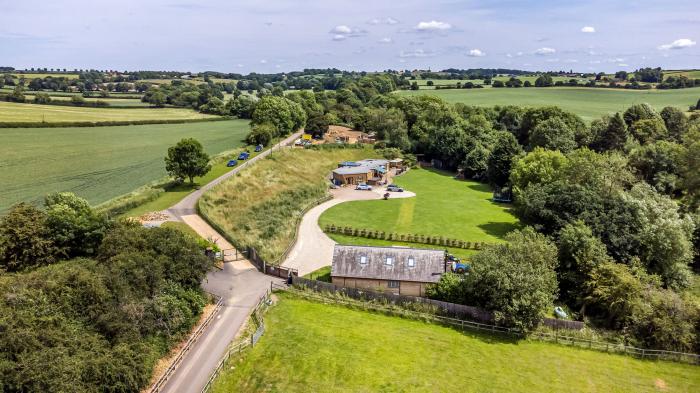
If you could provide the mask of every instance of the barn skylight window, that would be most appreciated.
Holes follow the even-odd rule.
[[[386,257],[385,264],[388,265],[393,265],[393,258],[391,257]]]
[[[407,263],[408,267],[415,267],[415,259],[413,257],[409,257]]]
[[[363,255],[364,256],[360,256],[359,260],[360,264],[366,264],[367,262],[367,257]]]

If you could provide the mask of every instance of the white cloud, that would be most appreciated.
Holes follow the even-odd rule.
[[[261,60],[260,61],[261,64],[266,64],[267,62],[267,60],[263,59]]]
[[[468,54],[468,56],[473,57],[482,57],[486,55],[486,54],[479,49],[471,49]]]
[[[398,20],[391,17],[387,17],[385,18],[374,18],[368,21],[367,23],[374,25],[385,24],[390,25],[394,25],[400,23]]]
[[[545,47],[541,47],[543,48],[539,48],[533,52],[535,53],[533,54],[540,55],[548,55],[556,53],[556,50],[553,48]]]
[[[578,63],[578,60],[577,59],[573,59],[569,58],[570,59],[564,59],[563,62],[566,63]]]
[[[331,30],[331,33],[340,34],[349,34],[353,31],[352,30],[349,26],[345,25],[338,25]]]
[[[422,49],[419,48],[414,50],[408,51],[401,51],[399,55],[399,57],[404,58],[408,58],[415,57],[420,58],[427,57],[431,57],[435,55],[433,52],[427,52]]]
[[[450,23],[439,21],[433,20],[428,22],[419,22],[417,26],[416,25],[416,30],[421,31],[443,31],[451,29],[452,27]]]
[[[677,49],[682,49],[690,47],[696,45],[696,42],[686,38],[684,38],[676,40],[669,44],[664,44],[659,46],[658,49],[662,50]]]
[[[617,66],[623,67],[627,67],[630,65],[623,63],[618,63]]]
[[[394,42],[393,41],[392,39],[388,37],[384,37],[377,42],[387,44]]]
[[[512,58],[513,57],[512,54],[508,53],[505,55],[507,58]]]
[[[367,33],[367,31],[359,28],[353,27],[346,25],[336,25],[329,33],[333,34],[333,40],[338,41],[344,40],[344,39],[352,37],[356,37],[361,36]]]
[[[586,33],[595,33],[596,31],[594,27],[590,26],[585,26],[581,28],[581,32]]]

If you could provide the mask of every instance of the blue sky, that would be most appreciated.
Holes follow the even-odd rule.
[[[5,1],[0,28],[0,66],[65,68],[134,69],[198,71],[211,70],[227,72],[277,72],[313,68],[335,67],[348,70],[423,69],[494,67],[540,70],[614,71],[631,70],[643,66],[660,66],[667,69],[700,67],[700,15],[696,1],[542,1],[370,0],[309,0],[305,1],[277,0],[122,0],[117,2],[100,0]]]

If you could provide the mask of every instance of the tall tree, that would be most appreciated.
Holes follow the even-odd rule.
[[[201,144],[196,140],[192,138],[186,138],[177,143],[176,145],[169,148],[167,156],[165,157],[166,169],[170,175],[180,180],[189,179],[190,183],[194,184],[194,177],[203,176],[212,168],[209,162],[209,156],[205,153]]]
[[[488,159],[487,177],[490,183],[497,186],[503,186],[507,184],[509,180],[511,168],[516,157],[522,153],[522,148],[518,143],[514,136],[508,132],[502,131],[496,133],[496,139],[494,147]]]

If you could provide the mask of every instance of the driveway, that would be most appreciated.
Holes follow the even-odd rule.
[[[271,281],[282,285],[283,280],[262,274],[246,259],[224,263],[224,270],[213,269],[208,274],[201,286],[207,291],[222,297],[223,306],[215,318],[185,356],[180,364],[160,391],[178,393],[200,393],[231,342],[235,338],[250,312],[260,298],[270,286]],[[203,193],[258,160],[268,155],[272,149],[269,149],[190,194],[167,211],[174,219],[184,222],[204,238],[215,240],[217,245],[224,250],[234,248],[226,239],[203,220],[196,212],[197,201]],[[297,132],[272,148],[279,149],[299,138],[302,132]]]
[[[318,224],[318,220],[322,213],[332,207],[343,202],[359,200],[373,200],[382,199],[387,190],[383,187],[370,191],[359,191],[349,187],[330,190],[334,198],[309,210],[304,216],[300,224],[296,243],[281,266],[297,269],[300,276],[304,275],[331,264],[335,242],[325,234]],[[408,191],[390,193],[390,199],[414,197],[415,193]]]

